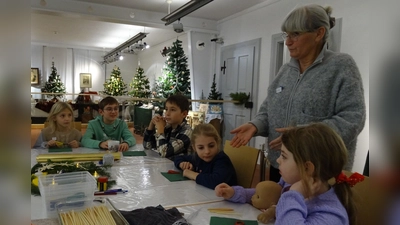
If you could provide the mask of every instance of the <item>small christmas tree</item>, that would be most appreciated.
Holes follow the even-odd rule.
[[[63,83],[62,83],[60,79],[60,75],[57,74],[57,70],[55,66],[53,61],[51,69],[52,71],[49,77],[47,82],[45,82],[45,84],[41,91],[47,93],[63,93],[59,95],[46,95],[49,97],[61,97],[65,92],[65,87]]]
[[[184,53],[182,46],[182,41],[177,39],[173,44],[173,46],[168,48],[165,52],[167,53],[167,59],[165,63],[164,72],[164,76],[160,77],[156,85],[157,97],[162,98],[167,98],[171,95],[179,93],[185,96],[189,99],[191,98],[190,72],[188,68],[187,61],[188,60]]]
[[[211,92],[209,94],[208,99],[211,100],[223,100],[222,95],[222,93],[220,93],[217,91],[215,79],[216,74],[214,74],[213,79],[212,85],[211,88]],[[223,103],[218,103],[221,104]]]
[[[111,71],[111,76],[104,84],[104,93],[108,95],[115,96],[121,96],[126,94],[127,92],[127,85],[128,84],[124,83],[122,76],[121,78],[121,73],[119,67],[115,66],[114,67],[112,73]]]
[[[144,75],[144,69],[139,66],[130,84],[129,84],[131,89],[132,89],[128,94],[134,97],[141,98],[148,98],[150,95],[151,94],[149,82],[148,78]]]

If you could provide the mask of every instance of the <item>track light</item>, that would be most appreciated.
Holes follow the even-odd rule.
[[[123,50],[130,47],[132,50],[132,48],[136,42],[140,41],[146,37],[148,33],[143,33],[141,32],[129,39],[125,42],[112,50],[109,52],[103,57],[104,61],[105,62],[110,63],[110,58],[112,63],[113,62],[112,60],[116,61],[117,60],[119,60],[120,56],[123,56],[118,54],[123,51]],[[118,56],[118,58],[116,59],[112,56]],[[115,59],[112,59],[113,58]]]
[[[201,7],[209,3],[214,0],[192,0],[180,7],[176,10],[171,13],[170,13],[161,19],[162,21],[166,22],[165,24],[166,26],[174,22],[175,21],[180,19]]]

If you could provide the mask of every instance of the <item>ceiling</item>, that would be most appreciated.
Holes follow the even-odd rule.
[[[143,41],[151,45],[155,45],[174,38],[184,33],[178,34],[173,31],[172,24],[166,27],[160,19],[168,14],[168,3],[164,0],[50,0],[31,0],[31,40],[32,44],[51,46],[67,47],[108,51],[121,44],[133,36],[140,32],[144,32],[149,33]],[[220,21],[238,14],[270,4],[278,0],[214,0],[201,8],[193,12],[181,19],[185,31],[192,30],[204,31],[205,30],[211,33],[217,33],[216,24]],[[188,2],[188,0],[172,0],[170,7],[171,12]]]

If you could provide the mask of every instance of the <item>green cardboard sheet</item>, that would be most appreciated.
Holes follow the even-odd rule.
[[[124,151],[126,152],[122,152],[123,156],[146,156],[146,153],[143,151]]]
[[[167,172],[161,172],[161,174],[171,182],[179,181],[188,180],[190,179],[186,177],[183,177],[182,173],[178,174],[170,174]]]
[[[245,225],[258,225],[258,222],[255,220],[243,220],[231,218],[218,217],[212,216],[210,219],[210,225],[233,225],[236,223],[234,222],[240,221],[244,222]]]
[[[68,147],[64,147],[66,148],[49,148],[48,151],[49,153],[60,152],[72,152],[72,148]]]

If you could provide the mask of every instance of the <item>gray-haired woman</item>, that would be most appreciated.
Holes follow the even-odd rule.
[[[268,137],[268,148],[277,150],[281,149],[281,132],[292,126],[303,126],[313,122],[324,122],[334,129],[342,138],[348,150],[349,159],[345,169],[351,170],[353,164],[356,147],[357,137],[364,126],[366,114],[363,85],[359,70],[352,57],[348,54],[332,52],[328,48],[329,31],[335,24],[335,19],[330,16],[333,8],[316,5],[308,5],[294,9],[281,25],[282,35],[291,57],[291,61],[281,67],[275,79],[268,88],[268,95],[262,104],[256,117],[248,123],[241,125],[230,132],[235,135],[230,144],[235,147],[246,145],[253,136],[261,136]],[[269,151],[268,158],[271,164],[270,173],[270,180],[279,181],[280,177],[277,161],[281,151]]]

